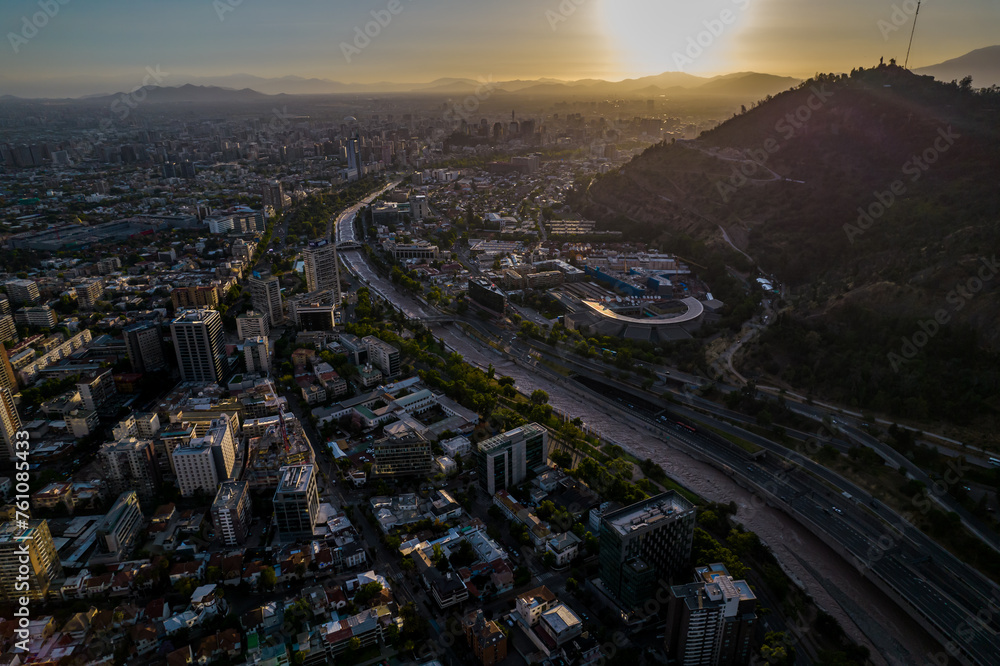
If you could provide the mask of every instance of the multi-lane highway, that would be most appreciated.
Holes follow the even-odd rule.
[[[749,461],[747,454],[715,435],[677,425],[687,417],[665,411],[648,413],[637,400],[627,401],[619,390],[616,408],[634,419],[623,418],[620,427],[635,430],[638,423],[648,430],[659,430],[660,436],[705,456],[779,506],[824,539],[861,571],[928,627],[966,663],[992,664],[1000,650],[1000,592],[996,586],[954,557],[871,496],[825,468],[766,439],[742,430],[740,436],[772,453],[776,457],[760,462]],[[365,281],[378,295],[412,319],[436,319],[440,313],[404,294],[374,272],[361,251],[347,251],[341,254],[346,267]],[[337,243],[355,241],[354,220],[360,205],[345,212],[336,223]],[[437,326],[432,330],[446,344],[457,346],[464,336],[452,327]],[[497,351],[496,365],[512,357],[523,363],[528,358],[525,350],[511,349],[507,355]],[[734,427],[719,420],[711,424],[725,430]],[[710,417],[698,414],[700,421],[713,421]],[[845,490],[852,496],[850,500],[839,494]],[[584,393],[593,389],[582,387]]]

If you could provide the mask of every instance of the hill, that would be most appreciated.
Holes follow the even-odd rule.
[[[963,422],[995,417],[1000,404],[1000,267],[991,273],[1000,239],[1000,195],[994,182],[1000,170],[1000,94],[942,83],[887,65],[846,75],[826,75],[758,104],[692,141],[655,145],[620,171],[603,175],[575,196],[574,205],[609,228],[620,228],[671,248],[706,254],[728,251],[721,228],[760,265],[789,286],[793,309],[765,334],[744,368],[750,374],[871,409],[914,418],[948,419]],[[941,312],[946,324],[934,325],[933,318]]]
[[[143,102],[147,104],[209,104],[257,102],[267,100],[268,96],[251,89],[235,90],[212,86],[198,86],[189,84],[176,87],[147,86],[142,89],[145,94]],[[103,105],[112,103],[121,96],[121,92],[110,95],[93,96],[78,101]],[[135,97],[137,93],[132,91],[131,95]]]
[[[914,70],[919,74],[933,76],[939,80],[947,82],[961,80],[967,76],[973,76],[973,84],[977,87],[985,87],[1000,85],[1000,45],[975,50],[962,56],[934,65]]]

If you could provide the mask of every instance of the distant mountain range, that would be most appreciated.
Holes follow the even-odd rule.
[[[290,76],[278,78],[264,78],[246,74],[215,77],[188,77],[177,75],[171,77],[172,81],[184,81],[183,85],[172,87],[147,87],[144,102],[161,103],[214,103],[263,101],[269,96],[291,95],[402,94],[440,96],[466,95],[481,92],[488,86],[491,95],[514,95],[534,97],[604,97],[713,96],[751,98],[751,101],[781,92],[798,84],[800,79],[750,72],[743,72],[708,78],[700,77],[680,72],[668,72],[662,74],[614,82],[596,79],[565,81],[544,78],[535,80],[481,81],[465,78],[443,78],[425,83],[403,83],[383,82],[360,84]],[[76,99],[81,102],[110,103],[124,92],[86,95]],[[8,101],[20,98],[4,96]]]
[[[936,65],[920,68],[913,71],[918,74],[930,75],[941,81],[949,82],[955,80],[960,80],[967,76],[973,76],[973,86],[979,88],[1000,85],[1000,45],[975,50],[957,58]]]

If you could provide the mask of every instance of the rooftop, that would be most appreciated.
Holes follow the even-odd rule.
[[[509,443],[522,437],[527,438],[547,431],[544,427],[536,423],[531,423],[493,437],[482,442],[479,446],[480,451],[487,452],[500,448]]]
[[[690,502],[674,491],[670,491],[603,516],[603,522],[623,536],[638,530],[650,527],[661,521],[672,519],[693,511],[694,507]]]
[[[314,465],[295,465],[282,468],[281,473],[281,478],[278,487],[277,492],[282,493],[302,493],[306,492],[310,480],[314,472]]]

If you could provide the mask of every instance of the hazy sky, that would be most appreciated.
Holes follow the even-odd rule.
[[[904,58],[912,20],[904,8],[916,5],[909,0],[0,0],[0,26],[5,37],[0,47],[0,94],[37,95],[78,95],[140,86],[147,66],[169,73],[163,85],[183,84],[185,77],[246,73],[263,76],[299,75],[348,82],[400,81],[421,82],[446,77],[538,78],[542,77],[619,79],[676,70],[705,75],[751,70],[805,77],[820,71],[843,71],[877,62],[880,56]],[[910,66],[933,64],[1000,41],[1000,2],[995,0],[927,0],[923,5]],[[355,27],[363,30],[379,10],[391,19],[368,44],[355,40]],[[40,12],[46,4],[59,9],[51,19]],[[34,15],[39,28],[24,26]],[[399,11],[393,16],[384,11],[391,5]]]

